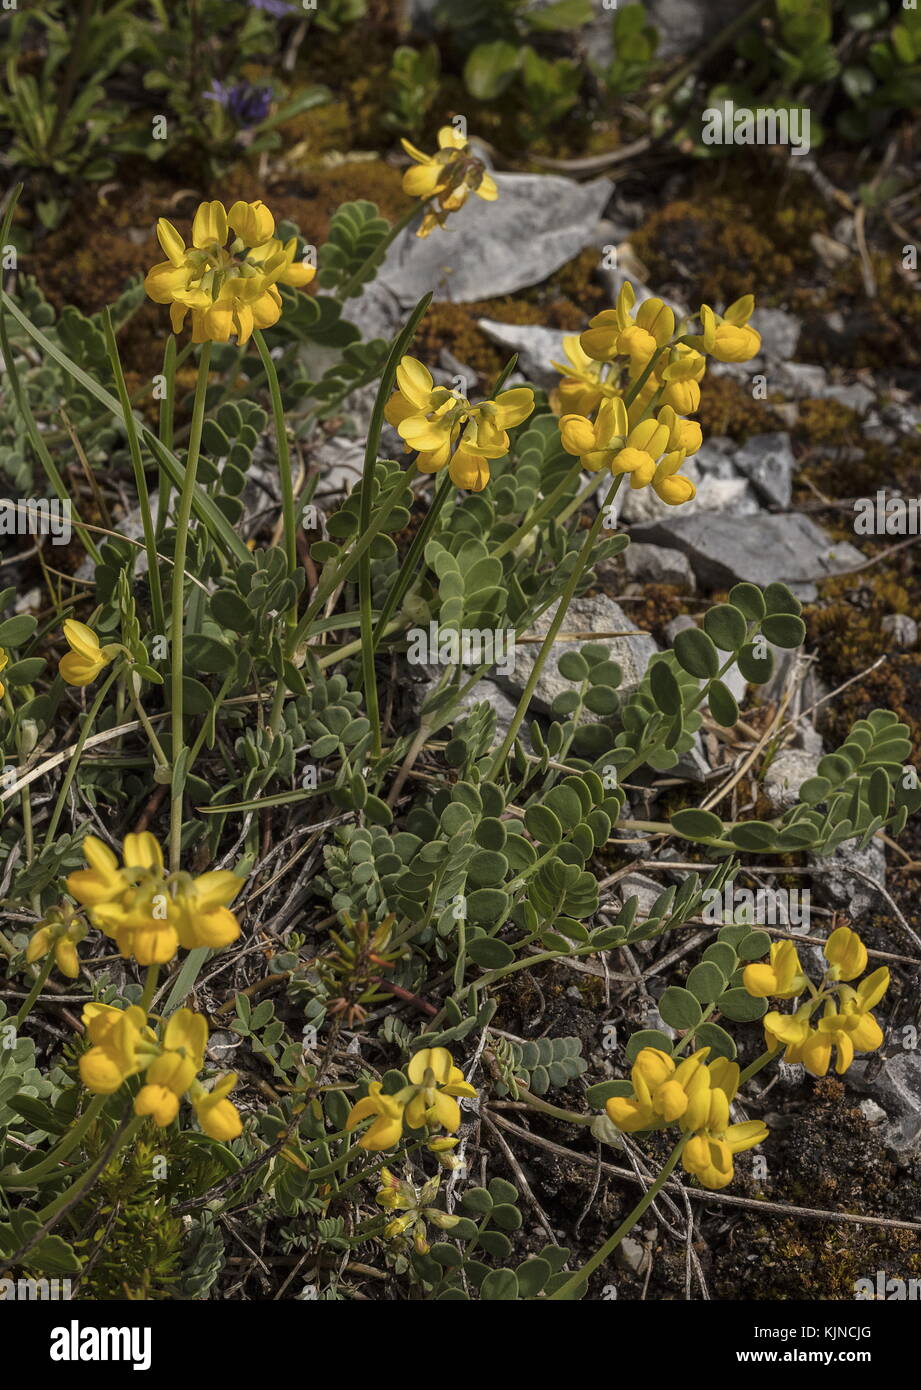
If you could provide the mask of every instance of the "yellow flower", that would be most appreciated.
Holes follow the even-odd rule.
[[[417,466],[421,472],[435,473],[447,465],[454,486],[480,492],[489,480],[488,460],[503,457],[509,449],[508,430],[526,419],[534,409],[534,397],[530,388],[513,388],[500,393],[495,399],[473,405],[463,396],[445,387],[437,387],[428,369],[416,359],[404,355],[396,369],[397,388],[384,408],[385,419],[397,429],[409,449],[418,450]]]
[[[240,1115],[234,1104],[226,1098],[237,1082],[237,1074],[229,1073],[219,1080],[210,1092],[201,1090],[197,1096],[193,1091],[192,1100],[198,1121],[204,1133],[217,1140],[226,1142],[239,1136],[242,1132],[243,1127]]]
[[[80,965],[76,946],[86,935],[86,926],[68,910],[53,909],[33,933],[26,951],[26,962],[32,964],[52,952],[58,969],[68,978],[75,979],[79,976]]]
[[[654,1048],[644,1048],[638,1053],[631,1070],[634,1097],[611,1097],[606,1103],[606,1111],[613,1124],[623,1132],[634,1133],[666,1123],[679,1122],[684,1129],[696,1129],[702,1124],[708,1112],[709,1073],[703,1062],[710,1049],[704,1048],[679,1063],[666,1053]]]
[[[406,1124],[415,1130],[425,1125],[442,1128],[452,1134],[460,1127],[461,1113],[455,1097],[475,1097],[477,1093],[474,1087],[465,1081],[462,1072],[454,1064],[450,1051],[441,1047],[419,1049],[411,1058],[407,1071],[413,1093],[405,1108]]]
[[[405,139],[400,140],[404,149],[416,163],[403,174],[402,186],[405,193],[427,204],[432,199],[438,206],[428,208],[417,233],[418,237],[427,237],[436,226],[444,226],[448,215],[462,207],[471,192],[487,202],[498,199],[498,187],[481,160],[474,156],[468,141],[451,126],[444,126],[438,132],[438,151],[429,157]]]
[[[767,1127],[759,1121],[730,1124],[730,1106],[738,1090],[740,1074],[738,1064],[725,1058],[717,1058],[708,1066],[707,1107],[705,1119],[698,1125],[681,1125],[686,1130],[695,1130],[682,1152],[682,1163],[686,1172],[697,1177],[703,1186],[711,1190],[718,1190],[728,1185],[734,1175],[733,1156],[760,1143],[768,1136]]]
[[[683,344],[679,344],[672,350],[671,359],[660,374],[663,387],[662,404],[673,407],[680,416],[692,414],[699,409],[701,398],[699,383],[706,371],[706,359],[702,354]]]
[[[116,643],[101,645],[97,636],[86,624],[67,618],[63,624],[63,634],[71,650],[60,659],[59,666],[60,676],[69,684],[80,687],[88,686],[124,647]]]
[[[179,1111],[180,1097],[173,1089],[161,1084],[147,1083],[140,1089],[134,1103],[134,1113],[139,1116],[151,1116],[159,1127],[164,1128],[174,1121]]]
[[[761,963],[748,965],[743,972],[743,984],[749,995],[760,998],[774,997],[782,999],[793,998],[803,993],[807,986],[807,981],[802,968],[795,945],[791,940],[785,940],[770,946],[770,964]]]
[[[616,393],[616,388],[606,384],[602,377],[603,366],[588,356],[583,349],[578,335],[567,335],[563,340],[563,348],[567,363],[551,363],[562,375],[563,379],[551,394],[551,405],[558,415],[574,414],[584,416],[590,415],[605,397]]]
[[[659,497],[669,505],[679,505],[694,498],[696,490],[688,478],[674,476],[686,456],[686,449],[671,446],[679,423],[671,407],[664,407],[657,417],[649,417],[630,428],[627,411],[622,398],[604,399],[593,423],[578,415],[561,416],[559,425],[562,444],[566,451],[580,457],[584,467],[594,472],[607,467],[614,475],[630,473],[631,488],[638,489],[651,485]]]
[[[116,943],[122,956],[135,958],[141,965],[162,964],[172,959],[180,945],[187,950],[203,946],[214,948],[228,945],[240,935],[239,922],[227,906],[241,887],[242,879],[227,871],[210,872],[195,878],[188,874],[166,875],[161,848],[152,834],[126,835],[123,849],[124,867],[120,868],[113,852],[94,836],[86,836],[82,847],[91,869],[72,872],[67,879],[67,890],[88,909],[91,921]]]
[[[352,1107],[346,1122],[346,1129],[350,1131],[358,1124],[372,1116],[376,1117],[374,1122],[364,1133],[359,1141],[359,1147],[371,1151],[382,1151],[396,1146],[402,1136],[403,1120],[403,1106],[394,1096],[382,1094],[382,1083],[373,1080],[369,1085],[368,1094]]]
[[[722,362],[733,363],[745,362],[757,355],[761,346],[761,336],[748,324],[754,309],[754,297],[747,294],[729,306],[723,316],[717,315],[707,304],[701,307],[700,315],[703,328],[702,334],[688,339],[692,346]]]
[[[830,996],[826,996],[825,1013],[815,1028],[810,1025],[810,1004],[804,1005],[793,1015],[784,1015],[774,1012],[766,1014],[763,1022],[767,1044],[771,1048],[785,1046],[784,1060],[789,1063],[801,1063],[813,1076],[826,1076],[834,1054],[836,1073],[843,1074],[852,1063],[855,1053],[876,1051],[882,1044],[884,1035],[871,1011],[887,990],[890,980],[888,968],[880,968],[864,979],[856,989],[841,984],[834,992],[838,997],[838,1007]]]
[[[849,981],[862,974],[866,967],[868,960],[867,950],[857,933],[842,925],[830,934],[824,946],[824,954],[831,967],[828,973],[829,979]]]
[[[7,651],[4,648],[0,647],[0,672],[7,666],[9,659]],[[6,689],[2,681],[0,681],[0,698],[2,698],[6,692]]]
[[[675,317],[673,311],[659,298],[646,299],[634,315],[635,292],[630,282],[624,282],[620,291],[616,308],[603,311],[590,320],[590,327],[580,337],[581,348],[589,358],[601,362],[609,362],[619,356],[629,356],[632,373],[639,375],[654,355],[671,340],[675,330]]]
[[[110,1094],[116,1092],[127,1077],[141,1070],[143,1064],[138,1053],[143,1042],[149,1044],[152,1039],[144,1011],[133,1005],[124,1010],[91,1002],[84,1007],[82,1018],[92,1045],[79,1061],[80,1076],[88,1090],[96,1094]]]
[[[160,218],[156,233],[167,260],[152,267],[145,280],[145,291],[154,302],[169,304],[173,331],[179,333],[189,310],[192,314],[192,342],[227,341],[235,335],[239,344],[246,343],[254,330],[269,327],[279,319],[283,303],[277,285],[304,286],[314,277],[315,268],[295,262],[296,238],[283,245],[274,235],[274,218],[261,200],[249,204],[238,200],[228,213],[219,201],[203,202],[193,217],[192,246],[187,248],[180,234],[167,219]]]

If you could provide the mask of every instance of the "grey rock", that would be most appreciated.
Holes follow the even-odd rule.
[[[316,499],[320,504],[327,499],[332,500],[346,495],[352,491],[361,478],[363,470],[365,445],[361,441],[336,436],[325,441],[311,452],[311,463],[321,471],[315,495]]]
[[[806,780],[816,775],[818,757],[803,750],[785,748],[778,753],[771,763],[762,783],[765,796],[776,811],[783,812],[799,800],[799,789]]]
[[[535,325],[512,325],[486,319],[479,319],[478,326],[487,336],[510,354],[516,351],[519,355],[519,365],[529,380],[537,385],[552,387],[558,384],[562,376],[552,364],[566,361],[563,348],[563,339],[565,335],[558,331]]]
[[[783,508],[789,507],[792,494],[792,485],[795,462],[789,435],[782,432],[773,432],[751,437],[735,454],[733,460],[735,467],[749,479],[761,497],[768,503]]]
[[[876,402],[876,393],[861,382],[855,382],[847,385],[836,385],[827,387],[824,393],[824,398],[834,401],[862,415]]]
[[[665,521],[680,514],[684,517],[717,513],[740,515],[753,515],[761,510],[755,492],[743,477],[737,476],[724,478],[701,474],[695,454],[682,464],[681,471],[696,487],[696,497],[678,508],[665,504],[650,487],[639,489],[622,487],[620,516],[627,524],[647,526],[659,520]]]
[[[644,1269],[647,1258],[647,1251],[645,1245],[630,1237],[625,1237],[616,1248],[614,1258],[617,1265],[621,1268],[635,1274],[640,1274]]]
[[[857,870],[884,888],[886,883],[886,860],[882,842],[874,837],[865,849],[859,850],[855,841],[846,842],[835,850],[832,856],[810,856],[810,862],[824,871],[816,874],[813,881],[816,899],[828,905],[843,908],[852,921],[858,921],[872,910],[878,910],[881,903],[880,895],[852,870]]]
[[[868,1097],[862,1100],[858,1107],[871,1125],[876,1125],[886,1121],[888,1117],[885,1110],[872,1099]]]
[[[918,624],[907,614],[888,614],[882,620],[882,629],[891,635],[894,645],[904,649],[914,646],[918,639]]]
[[[415,227],[406,228],[392,244],[379,271],[376,282],[391,294],[404,310],[413,306],[424,288],[433,287],[436,300],[467,302],[510,293],[541,281],[592,243],[596,227],[610,194],[612,183],[603,177],[583,184],[556,175],[498,174],[499,199],[491,204],[472,196],[450,219],[447,229],[422,240],[415,235]],[[349,306],[353,319],[357,311]]]
[[[597,640],[606,642],[611,656],[623,669],[622,693],[636,688],[645,673],[648,662],[658,649],[654,639],[644,632],[607,640],[600,635],[610,632],[635,632],[635,625],[616,602],[604,595],[572,600],[564,620],[562,630],[598,634]],[[534,707],[539,712],[548,713],[553,700],[562,692],[572,690],[574,686],[559,673],[559,659],[566,651],[578,651],[580,642],[557,640],[551,649],[534,693]],[[517,645],[513,668],[509,675],[497,677],[501,686],[520,697],[535,665],[540,645],[530,643]],[[553,605],[533,626],[532,635],[543,636],[548,630],[557,605]]]
[[[675,639],[680,632],[688,629],[697,625],[692,617],[687,614],[679,614],[667,624],[664,630],[665,639],[671,647],[674,643]]]
[[[899,1152],[914,1149],[921,1140],[921,1054],[917,1051],[904,1051],[886,1058],[880,1071],[871,1072],[869,1081],[865,1075],[869,1062],[858,1059],[849,1070],[848,1078],[857,1090],[869,1092],[880,1101],[885,1108],[884,1113],[892,1122],[883,1133],[884,1142],[892,1149]]]
[[[635,538],[661,545],[672,545],[687,552],[698,581],[707,586],[723,587],[743,579],[763,586],[778,579],[789,584],[804,584],[861,566],[864,558],[854,545],[844,542],[832,542],[816,524],[801,514],[742,516],[723,513],[717,526],[704,514],[683,515],[684,508],[673,510],[673,515],[644,526]]]
[[[827,388],[827,374],[824,368],[818,365],[792,362],[784,362],[777,368],[772,376],[772,381],[780,391],[798,398],[822,398]]]
[[[681,551],[643,544],[631,544],[623,554],[628,575],[632,580],[673,586],[684,589],[693,590],[695,586],[694,576],[686,556]]]
[[[801,329],[800,321],[793,315],[786,311],[780,309],[758,308],[752,316],[751,325],[762,337],[762,354],[770,361],[786,361],[794,357],[798,345]]]

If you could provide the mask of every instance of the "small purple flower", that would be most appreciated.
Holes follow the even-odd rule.
[[[239,127],[249,128],[260,124],[268,115],[273,96],[272,88],[255,86],[245,81],[241,81],[231,87],[219,81],[215,80],[210,91],[204,93],[205,99],[215,101],[225,109]]]
[[[277,18],[283,18],[291,15],[292,9],[287,0],[248,0],[250,7],[262,10]]]

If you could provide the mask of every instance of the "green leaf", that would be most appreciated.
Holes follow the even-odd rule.
[[[30,639],[36,628],[36,619],[32,616],[23,614],[14,616],[0,623],[0,647],[7,648],[17,648]]]
[[[800,602],[786,585],[780,582],[775,582],[768,585],[763,592],[764,602],[768,614],[787,614],[797,616],[802,612],[802,606]]]
[[[747,625],[745,617],[741,611],[732,604],[721,604],[707,611],[703,620],[704,630],[718,648],[726,652],[735,652],[744,644],[747,634]]]
[[[773,673],[775,663],[773,653],[766,643],[749,643],[742,647],[737,654],[736,663],[740,672],[748,683],[762,685],[769,681]]]
[[[741,611],[747,619],[758,622],[766,613],[766,606],[760,589],[754,584],[743,582],[734,586],[729,594],[730,603]]]
[[[806,635],[805,625],[801,618],[786,614],[779,614],[766,616],[762,623],[762,632],[767,639],[776,646],[787,649],[797,648],[802,645]]]
[[[710,1062],[719,1055],[733,1061],[736,1056],[736,1045],[729,1033],[718,1025],[710,1022],[705,1022],[695,1031],[695,1045],[711,1047]]]
[[[722,838],[725,832],[723,823],[719,817],[712,812],[694,809],[677,811],[671,818],[670,824],[673,830],[683,837],[695,840]]]
[[[771,938],[765,931],[755,930],[748,933],[739,943],[736,949],[740,960],[747,961],[759,960],[769,954],[771,946]]]
[[[707,679],[716,675],[720,666],[720,662],[717,650],[711,638],[699,628],[690,628],[679,632],[676,636],[673,649],[677,660],[684,670],[695,677]]]
[[[674,674],[665,660],[658,660],[651,664],[649,670],[650,690],[658,708],[664,713],[673,716],[678,714],[683,706],[680,688]]]
[[[625,1049],[628,1060],[632,1063],[643,1048],[653,1048],[670,1054],[672,1049],[672,1041],[667,1035],[659,1030],[643,1029],[632,1034],[627,1043]]]
[[[718,1007],[723,1015],[734,1022],[752,1022],[762,1018],[767,1011],[767,1000],[753,997],[742,987],[736,987],[728,990],[719,998]]]
[[[690,971],[687,980],[687,989],[702,1003],[709,1003],[715,1001],[726,987],[726,978],[716,964],[711,961],[702,961]]]
[[[464,66],[464,80],[468,90],[477,100],[492,101],[501,95],[511,83],[518,68],[520,59],[518,46],[502,39],[491,43],[479,44],[471,51]]]
[[[550,847],[557,845],[561,842],[564,836],[563,828],[557,816],[550,810],[540,805],[528,807],[524,814],[524,824],[529,833],[539,844]]]
[[[737,722],[739,717],[739,708],[735,697],[726,685],[721,680],[713,680],[709,688],[708,699],[710,711],[716,723],[725,728],[733,728]]]
[[[702,1011],[697,998],[687,989],[677,986],[670,986],[664,992],[659,1001],[659,1012],[664,1022],[671,1027],[682,1030],[686,1030],[693,1027],[701,1021]]]
[[[519,1292],[519,1286],[517,1277],[514,1270],[504,1268],[491,1271],[485,1278],[480,1288],[480,1299],[488,1301],[517,1301]]]
[[[515,959],[515,953],[507,944],[494,938],[488,937],[476,937],[467,944],[467,954],[476,964],[486,969],[497,969],[512,963]]]

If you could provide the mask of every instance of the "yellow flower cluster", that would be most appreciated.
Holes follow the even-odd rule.
[[[133,1103],[137,1116],[150,1116],[159,1127],[167,1127],[177,1116],[181,1099],[187,1094],[202,1130],[212,1138],[227,1141],[242,1133],[242,1123],[236,1107],[227,1098],[237,1081],[236,1074],[225,1074],[209,1092],[196,1077],[203,1065],[208,1035],[206,1018],[183,1007],[169,1017],[159,1040],[149,1025],[144,1010],[134,1004],[124,1010],[93,1002],[84,1007],[82,1018],[91,1045],[78,1062],[81,1078],[86,1088],[95,1094],[107,1095],[115,1093],[129,1077],[143,1073],[145,1080]]]
[[[551,401],[559,412],[562,445],[591,471],[609,470],[614,476],[629,474],[632,488],[652,487],[663,502],[679,506],[695,497],[694,484],[678,471],[684,461],[702,447],[701,425],[688,418],[700,408],[700,382],[706,370],[706,354],[725,362],[748,361],[760,348],[760,336],[747,324],[755,305],[750,295],[732,305],[721,318],[706,305],[701,307],[702,334],[676,336],[676,315],[660,298],[649,298],[635,310],[635,290],[625,281],[615,308],[596,314],[585,333],[564,339],[565,363],[553,363],[564,376]]]
[[[420,1254],[427,1254],[430,1248],[427,1236],[427,1222],[442,1230],[450,1230],[459,1223],[460,1217],[452,1215],[433,1206],[440,1186],[440,1176],[436,1175],[417,1190],[411,1182],[400,1179],[384,1166],[379,1173],[381,1185],[376,1195],[376,1202],[387,1211],[398,1211],[403,1214],[393,1218],[384,1229],[384,1236],[392,1240],[411,1237],[414,1248]]]
[[[71,650],[59,660],[59,673],[66,683],[80,687],[88,686],[117,655],[127,650],[119,643],[101,645],[97,636],[90,627],[76,620],[68,619],[63,622],[63,634]]]
[[[0,672],[7,666],[9,659],[8,654],[4,648],[0,647]],[[0,681],[0,699],[6,694],[6,689],[2,681]]]
[[[442,1129],[453,1135],[461,1124],[461,1114],[456,1097],[474,1098],[478,1092],[464,1078],[447,1048],[437,1047],[417,1050],[410,1061],[407,1070],[410,1084],[391,1095],[383,1094],[381,1082],[371,1081],[367,1095],[353,1106],[347,1120],[346,1129],[351,1130],[364,1120],[374,1119],[359,1141],[359,1147],[373,1151],[381,1151],[395,1147],[402,1137],[404,1124],[411,1129]],[[437,1152],[445,1149],[451,1142],[442,1139],[434,1141]]]
[[[674,1123],[689,1137],[682,1152],[683,1167],[707,1188],[716,1191],[728,1185],[734,1176],[733,1155],[763,1142],[769,1131],[761,1121],[730,1124],[730,1106],[738,1090],[740,1074],[738,1064],[720,1056],[707,1065],[707,1046],[680,1062],[658,1049],[644,1048],[639,1052],[631,1070],[633,1097],[611,1097],[606,1103],[606,1113],[616,1127],[626,1133],[657,1129]]]
[[[426,155],[405,139],[400,140],[404,149],[416,163],[404,173],[402,182],[403,192],[426,203],[433,199],[436,206],[427,208],[417,234],[421,238],[427,237],[436,226],[444,227],[449,214],[461,209],[471,192],[485,201],[495,201],[499,196],[498,187],[481,160],[474,156],[467,139],[451,126],[444,126],[438,132],[438,149],[434,155]]]
[[[534,396],[530,388],[520,387],[501,392],[496,398],[473,405],[464,397],[446,387],[436,387],[429,370],[415,358],[403,356],[397,369],[397,387],[385,408],[385,419],[397,429],[407,448],[419,451],[416,464],[420,471],[434,473],[447,466],[450,478],[456,487],[480,492],[490,480],[488,460],[502,458],[509,450],[508,429],[523,422],[534,410]]]
[[[269,327],[279,319],[283,307],[278,285],[301,287],[312,281],[316,268],[296,261],[296,237],[283,244],[275,235],[275,220],[261,199],[251,203],[237,201],[228,212],[220,201],[201,202],[192,222],[192,246],[187,248],[180,234],[166,218],[158,219],[157,236],[167,260],[154,266],[145,277],[145,291],[156,303],[169,304],[173,331],[179,333],[189,310],[192,316],[192,340],[226,342],[234,335],[240,345],[247,342],[254,330]]]
[[[788,939],[772,946],[769,962],[748,965],[743,974],[744,988],[756,998],[796,999],[808,989],[811,997],[791,1014],[769,1011],[763,1019],[766,1044],[771,1051],[785,1047],[784,1060],[789,1063],[801,1063],[812,1076],[826,1076],[834,1053],[836,1073],[844,1074],[853,1061],[855,1052],[873,1052],[881,1046],[885,1036],[871,1011],[887,991],[891,979],[887,967],[879,968],[863,979],[855,989],[848,983],[864,972],[868,959],[867,950],[857,933],[846,927],[838,927],[825,942],[824,954],[829,965],[819,989],[805,977],[794,943]],[[821,1007],[822,1015],[813,1027],[812,1019]]]
[[[77,946],[87,934],[87,927],[80,917],[68,909],[52,909],[34,931],[26,951],[26,963],[32,964],[52,953],[56,966],[66,977],[73,979],[78,978],[80,969]]]
[[[88,834],[82,846],[89,867],[69,874],[66,889],[87,910],[91,922],[115,942],[123,958],[133,958],[141,965],[162,964],[174,958],[178,948],[224,947],[240,936],[240,925],[228,906],[242,886],[242,878],[228,871],[212,871],[196,877],[184,872],[167,875],[159,843],[149,832],[125,836],[122,865],[105,843]]]

